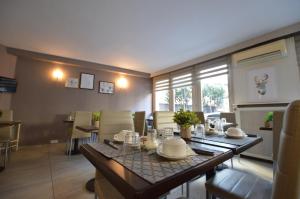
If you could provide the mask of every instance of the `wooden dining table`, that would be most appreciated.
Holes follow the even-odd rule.
[[[126,198],[148,199],[157,198],[165,193],[178,186],[193,179],[198,176],[205,174],[209,177],[214,174],[214,168],[218,165],[227,160],[233,157],[233,153],[230,149],[198,143],[192,143],[198,145],[198,147],[204,147],[208,149],[221,152],[217,155],[204,162],[189,168],[164,179],[158,182],[152,183],[144,179],[124,166],[113,159],[106,157],[89,144],[81,145],[80,150],[83,155],[99,170],[114,187]]]
[[[155,183],[154,184],[150,183],[125,167],[121,164],[114,160],[106,157],[94,148],[87,144],[81,145],[80,150],[83,155],[94,165],[96,169],[100,170],[107,180],[126,198],[156,198],[163,194],[180,185],[191,180],[200,175],[206,174],[206,178],[208,178],[215,174],[215,169],[217,166],[230,159],[234,156],[248,149],[262,141],[262,138],[254,135],[250,135],[247,140],[241,144],[235,138],[230,144],[230,140],[225,140],[227,143],[224,142],[224,137],[219,140],[215,138],[208,137],[205,139],[194,136],[191,140],[187,141],[187,144],[196,144],[200,147],[204,147],[207,149],[222,151],[222,153],[206,162],[200,164]]]
[[[263,141],[263,138],[257,135],[253,134],[247,134],[247,136],[241,139],[231,138],[229,138],[223,135],[206,135],[205,137],[193,136],[191,139],[191,141],[209,145],[221,147],[232,150],[232,151],[234,155],[238,155],[243,152],[252,147]]]

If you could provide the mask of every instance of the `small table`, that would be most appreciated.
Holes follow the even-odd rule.
[[[6,150],[5,151],[4,163],[3,166],[0,166],[0,172],[1,172],[5,169],[6,165],[6,160],[8,152],[8,147],[9,149],[10,140],[8,139],[4,139],[6,140],[0,140],[0,144],[1,144],[3,145],[0,148],[0,153],[2,149]],[[16,125],[20,125],[21,123],[21,121],[0,121],[0,128],[8,127]],[[18,140],[19,135],[18,133],[17,138]],[[3,147],[4,145],[4,148],[2,148]]]
[[[21,121],[0,121],[0,128],[5,127],[13,126],[16,125],[21,124]]]

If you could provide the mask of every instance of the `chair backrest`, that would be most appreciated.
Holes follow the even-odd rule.
[[[2,127],[4,128],[0,128],[0,138],[7,139],[12,139],[14,135],[13,134],[13,127]],[[0,116],[0,121],[13,121],[13,111],[11,110],[1,110],[2,114],[1,118]]]
[[[280,133],[282,129],[283,120],[284,112],[282,111],[274,111],[273,114],[273,161],[276,162],[277,162],[278,156],[278,152],[280,137]]]
[[[99,136],[98,135],[99,142],[103,143],[104,139],[112,139],[114,135],[118,133],[122,130],[133,130],[134,132],[134,128],[132,112],[128,111],[101,111],[100,121]]]
[[[300,99],[291,103],[288,107],[286,111],[284,116],[283,127],[280,136],[280,141],[278,154],[278,158],[274,180],[272,198],[275,199],[280,199],[284,198],[293,199],[300,199],[300,157]]]
[[[154,127],[155,129],[159,129],[170,128],[177,129],[177,124],[173,121],[174,113],[175,112],[167,111],[156,111],[153,113],[153,117]]]
[[[220,114],[220,118],[225,118],[226,120],[226,122],[236,124],[236,120],[235,113],[233,112],[221,112]]]
[[[135,131],[139,133],[141,137],[142,136],[143,136],[145,131],[145,127],[146,123],[145,122],[145,117],[146,113],[145,111],[141,111],[139,112],[135,112],[134,119],[134,127]]]
[[[200,124],[205,124],[205,120],[204,113],[201,111],[197,112],[195,112],[195,113],[200,121]]]
[[[91,135],[90,133],[86,133],[80,130],[76,129],[76,126],[88,126],[92,125],[92,112],[80,111],[76,111],[74,120],[72,133],[71,137],[74,138],[78,138],[91,137]]]

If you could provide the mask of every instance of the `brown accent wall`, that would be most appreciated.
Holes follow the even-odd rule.
[[[23,124],[20,137],[21,144],[25,145],[49,143],[49,140],[56,139],[60,141],[65,141],[66,137],[66,126],[63,122],[69,112],[79,110],[94,111],[105,110],[127,110],[136,111],[144,110],[149,114],[151,111],[151,104],[152,86],[151,79],[132,76],[127,76],[129,83],[129,88],[125,90],[116,88],[115,94],[111,95],[98,93],[98,86],[99,80],[114,82],[120,75],[116,73],[98,70],[84,69],[67,65],[63,65],[59,66],[64,72],[67,77],[79,77],[80,72],[85,72],[95,74],[95,81],[94,90],[76,89],[64,87],[64,81],[60,82],[54,81],[51,76],[51,71],[59,65],[53,63],[35,60],[30,58],[23,57],[19,57],[16,66],[16,78],[18,82],[17,92],[12,97],[11,107],[15,113],[15,119],[22,120]]]

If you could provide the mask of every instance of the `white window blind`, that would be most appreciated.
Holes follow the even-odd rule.
[[[194,75],[195,75],[195,78],[193,78],[197,81],[198,80],[222,75],[230,73],[229,72],[229,67],[228,58],[226,57],[224,58],[222,58],[208,62],[201,64],[197,65],[195,71],[196,71]]]
[[[188,86],[192,85],[192,73],[187,73],[189,74],[180,75],[172,77],[172,88],[176,88],[186,86]]]
[[[225,56],[220,58],[199,64],[183,69],[156,77],[153,79],[153,83],[154,91],[170,90],[171,89],[178,88],[191,85],[202,79],[208,78],[225,74],[229,74],[229,56]]]
[[[164,80],[159,80],[154,82],[154,88],[155,86],[154,90],[157,91],[169,90],[169,79],[162,79]]]

